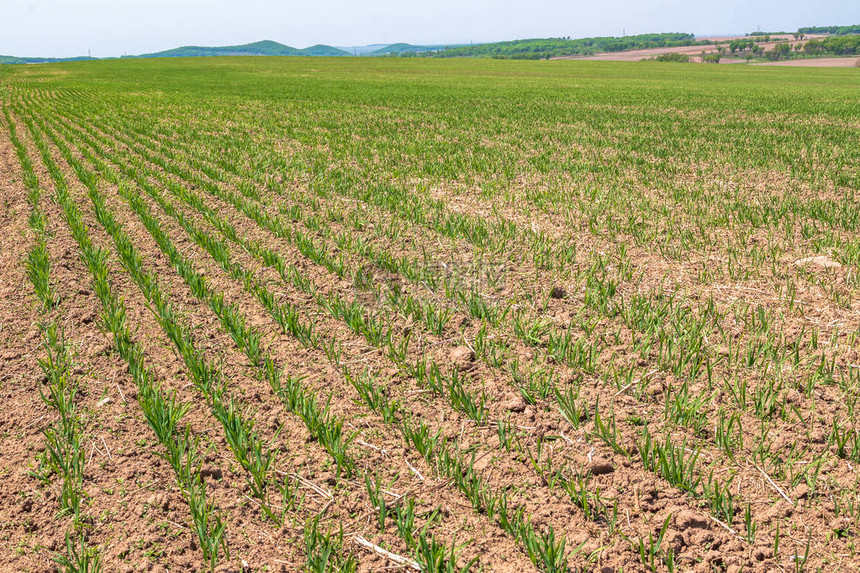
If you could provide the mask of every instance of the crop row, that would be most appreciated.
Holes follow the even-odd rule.
[[[126,239],[119,235],[119,229],[115,223],[111,223],[111,217],[104,204],[98,196],[94,196],[97,191],[94,186],[90,184],[89,189],[91,198],[97,215],[104,225],[107,220],[106,227],[114,226],[115,240],[121,253],[123,248],[132,255],[126,255],[126,268],[130,270],[139,266],[140,262],[139,257],[133,256],[133,251]],[[309,552],[308,558],[309,564],[313,562],[317,564],[312,567],[320,566],[324,568],[336,538],[324,534],[321,538],[315,534],[317,524],[314,522],[306,540]],[[416,551],[422,559],[433,559],[443,567],[453,555],[431,537],[422,533],[417,539]],[[315,423],[322,428],[320,421],[310,416],[326,416],[327,409],[321,413],[314,410],[313,401],[309,401],[308,396],[301,391],[296,380],[292,380],[289,387],[278,387],[278,392],[287,404],[290,404],[292,408],[298,408],[300,402],[304,400],[311,405],[308,423]],[[78,173],[83,181],[93,182],[92,175],[85,171],[81,165],[76,163],[74,159],[57,139],[54,140],[61,152],[65,151],[66,159],[78,169]],[[269,357],[257,359],[258,366],[264,365],[267,374],[274,384],[279,382],[280,374]],[[248,332],[242,332],[234,335],[242,338],[244,349],[253,353],[254,344],[248,344],[248,341],[254,339],[253,333],[247,338]],[[348,558],[340,564],[348,570],[355,563]],[[170,245],[166,237],[162,235],[161,246]],[[150,230],[156,229],[154,219],[150,219]],[[341,460],[352,465],[350,459],[342,455]],[[334,429],[340,432],[340,424]],[[336,439],[330,443],[337,443]],[[118,246],[124,243],[125,247]],[[346,444],[339,446],[345,448]],[[201,372],[207,372],[203,368]],[[156,284],[153,279],[152,284]]]
[[[47,315],[58,303],[51,279],[51,267],[47,249],[47,221],[40,205],[42,194],[39,181],[9,113],[4,105],[3,111],[9,131],[9,137],[15,149],[23,174],[23,179],[31,206],[29,225],[36,238],[25,263],[28,277],[41,304],[41,318],[37,326],[42,334],[44,355],[38,362],[47,382],[47,392],[41,391],[42,401],[60,417],[43,431],[45,446],[37,469],[32,472],[43,484],[50,484],[54,475],[62,481],[60,500],[60,516],[71,516],[71,522],[65,534],[65,554],[56,554],[54,560],[67,570],[95,573],[101,570],[101,557],[99,548],[88,544],[86,532],[91,520],[81,510],[87,496],[83,486],[85,469],[85,453],[82,449],[83,425],[76,401],[78,383],[72,374],[72,360],[64,334],[56,319]]]
[[[228,126],[216,136],[208,133],[222,123],[221,110],[190,117],[187,106],[164,107],[174,124],[146,125],[156,102],[136,118],[79,92],[75,99],[29,98],[23,115],[45,113],[57,130],[105,176],[111,162],[119,194],[156,237],[147,203],[158,206],[173,230],[178,226],[235,281],[262,304],[281,328],[306,337],[306,344],[342,367],[358,356],[351,334],[343,350],[333,334],[341,323],[386,359],[368,359],[375,369],[390,362],[428,394],[427,401],[457,412],[453,420],[472,420],[466,443],[487,423],[497,429],[499,448],[514,452],[547,489],[560,492],[610,530],[615,529],[618,499],[604,499],[593,484],[607,481],[564,468],[573,457],[541,438],[545,430],[563,435],[568,425],[598,448],[666,480],[690,498],[730,528],[743,512],[745,541],[756,545],[756,506],[740,503],[760,498],[755,479],[769,487],[757,471],[787,490],[805,482],[817,503],[834,494],[836,518],[854,493],[837,489],[845,476],[838,458],[852,459],[856,451],[852,421],[856,395],[850,330],[802,328],[801,305],[812,301],[805,286],[833,284],[827,276],[797,270],[798,283],[780,262],[788,250],[744,248],[754,223],[758,207],[727,202],[727,220],[713,189],[670,188],[680,213],[676,219],[647,193],[619,186],[611,194],[596,194],[608,177],[576,201],[534,180],[523,192],[508,185],[438,189],[424,180],[408,191],[386,179],[393,156],[381,145],[346,141],[330,130],[325,137],[332,147],[316,152],[303,148],[297,158],[276,151],[285,134],[304,144],[317,140],[248,107],[239,113],[259,129],[252,137]],[[624,250],[625,233],[639,246],[668,245],[664,254],[675,260],[711,247],[720,228],[728,228],[728,276],[748,281],[751,261],[772,266],[774,277],[785,278],[784,308],[702,297],[699,304],[672,287],[654,286],[655,276],[636,264],[644,249]],[[510,288],[501,297],[484,292],[499,287],[498,274],[477,281],[477,266],[468,269],[467,284],[441,270],[443,259],[420,252],[435,243],[477,260],[523,272],[506,276],[513,285],[533,275],[536,287]],[[842,233],[852,222],[831,209],[842,202],[798,203],[788,194],[774,197],[780,211],[762,223],[796,237],[798,221],[809,217]],[[390,425],[402,420],[402,409],[387,399],[402,388],[361,369],[348,373],[359,396]],[[539,416],[540,433],[521,432],[524,415],[507,416],[497,395],[479,387],[487,379],[508,384]],[[666,523],[655,538],[642,537],[633,550],[648,567],[674,559],[662,546]],[[452,339],[460,340],[482,360],[465,376],[442,355]],[[639,172],[662,182],[680,174],[666,160],[650,170],[641,140],[634,147]],[[404,143],[387,117],[371,113],[382,140]],[[805,428],[787,451],[769,436],[795,432],[798,422]],[[295,304],[283,304],[281,293],[265,285],[273,270]],[[616,207],[623,201],[642,219],[619,220]],[[520,124],[495,119],[491,126],[513,128],[514,140],[523,135]],[[829,294],[850,305],[850,284]],[[534,232],[521,222],[525,217],[551,232]],[[477,164],[475,182],[482,186],[487,164]],[[718,277],[708,265],[702,266],[703,283]],[[350,302],[344,282],[351,280],[359,294]],[[402,110],[407,123],[430,116]],[[415,241],[403,249],[390,248],[403,236]],[[485,202],[467,213],[456,212],[467,202]],[[631,133],[621,133],[611,146],[630,143]],[[610,256],[589,252],[614,242]],[[296,188],[290,177],[301,177],[311,189]],[[258,354],[235,341],[252,363]],[[295,269],[296,254],[314,263]],[[685,227],[693,217],[703,223],[699,231]],[[346,168],[346,157],[356,157],[358,169]],[[421,150],[430,158],[446,145]],[[335,112],[351,122],[354,109]],[[551,215],[565,224],[545,226]],[[387,512],[374,502],[384,524]],[[555,157],[539,158],[554,167]],[[554,234],[566,225],[572,233]]]
[[[701,430],[703,420],[704,422],[703,414],[699,411],[701,407],[701,402],[686,405],[689,394],[685,384],[680,390],[674,394],[673,403],[673,409],[680,420],[685,421],[690,421],[694,424],[694,428]],[[774,402],[772,401],[779,394],[772,387],[765,393],[760,393],[756,395],[756,411],[758,416],[765,416],[771,414]],[[723,427],[723,422],[721,422],[716,431],[724,437],[727,433]],[[731,417],[728,423],[738,428],[740,426],[739,419],[736,425],[735,423],[736,418]],[[727,447],[731,445],[730,441],[723,439],[721,443],[723,447]],[[763,400],[765,399],[769,400],[769,406],[765,406],[763,402],[760,407],[758,400]],[[795,484],[797,479],[806,474],[800,473],[791,478]],[[731,455],[732,451],[730,447],[727,451]],[[742,435],[740,442],[743,442]],[[762,459],[765,461],[767,456]],[[780,475],[782,471],[780,468]]]

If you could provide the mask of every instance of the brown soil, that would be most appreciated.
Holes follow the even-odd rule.
[[[211,175],[216,165],[178,133],[133,136],[100,117],[65,120],[61,111],[42,114],[49,128],[71,147],[74,160],[97,172],[91,153],[120,174],[121,184],[140,196],[183,257],[260,333],[267,352],[287,374],[297,377],[356,436],[350,451],[357,464],[355,476],[336,475],[328,456],[297,415],[286,410],[207,304],[198,300],[112,181],[102,175],[98,189],[141,255],[207,360],[217,365],[275,459],[273,474],[291,479],[307,497],[282,526],[265,519],[223,434],[141,291],[121,265],[112,239],[97,221],[84,186],[58,148],[51,149],[96,244],[111,252],[110,279],[127,306],[135,337],[160,383],[192,407],[185,421],[208,449],[203,473],[209,495],[225,519],[231,553],[221,570],[296,571],[305,565],[304,533],[309,519],[319,518],[323,529],[343,527],[345,545],[338,552],[355,556],[360,572],[388,569],[392,562],[355,544],[358,535],[400,556],[413,554],[390,520],[380,532],[364,479],[378,479],[392,504],[406,494],[416,500],[420,527],[437,511],[427,529],[446,546],[463,544],[458,563],[477,557],[485,571],[536,570],[520,543],[483,510],[477,511],[452,479],[406,444],[395,424],[367,408],[341,368],[372,373],[385,395],[474,460],[473,469],[492,493],[507,492],[510,505],[522,509],[539,534],[551,530],[578,551],[569,562],[592,571],[640,571],[644,566],[633,544],[667,528],[663,549],[671,548],[679,571],[775,571],[791,569],[808,546],[810,568],[856,569],[850,522],[837,511],[857,479],[854,465],[834,453],[829,433],[850,413],[843,380],[830,379],[806,391],[802,383],[833,360],[840,368],[855,368],[860,358],[851,336],[860,326],[857,304],[833,297],[853,293],[849,270],[811,249],[804,236],[778,237],[770,230],[727,236],[715,250],[672,259],[659,249],[672,243],[638,244],[629,235],[598,236],[575,214],[535,208],[527,199],[546,182],[523,177],[507,196],[485,197],[478,185],[429,185],[425,197],[442,201],[444,212],[519,226],[518,239],[489,253],[472,238],[448,235],[338,193],[317,197],[299,181],[273,189],[235,174]],[[50,222],[49,252],[61,305],[48,317],[63,324],[74,351],[89,458],[86,469],[87,511],[98,522],[89,535],[109,571],[205,569],[184,500],[135,399],[135,385],[99,325],[99,306],[77,246],[52,195],[51,176],[17,110],[13,116],[45,192],[41,205]],[[53,415],[40,398],[38,311],[21,263],[32,241],[21,171],[6,132],[0,129],[0,189],[4,197],[0,243],[3,415],[0,569],[53,571],[52,557],[63,550],[66,521],[56,518],[59,483],[42,484],[27,472],[45,445],[41,432]],[[460,299],[374,262],[334,237],[347,236],[395,257],[424,262],[439,275],[461,274],[489,302],[514,301],[509,317],[545,322],[594,348],[595,358],[587,368],[549,355],[544,341],[529,343],[511,318],[492,325],[477,320]],[[487,421],[478,425],[446,396],[433,393],[318,301],[325,299],[360,303],[365,317],[378,317],[403,344],[410,364],[429,356],[446,372],[458,372],[468,390],[486,398]],[[297,307],[324,341],[337,341],[343,350],[341,364],[332,364],[323,347],[307,348],[288,335],[244,283],[227,273],[144,188],[154,185],[184,220],[229,245],[230,259],[269,291],[278,304]],[[726,482],[740,511],[728,525],[717,519],[697,486],[694,496],[644,464],[637,446],[645,422],[653,436],[682,445],[675,453],[699,452],[700,479]],[[801,200],[812,193],[790,193],[778,173],[722,173],[718,164],[678,172],[676,184],[698,184],[698,176],[714,182],[702,195],[732,189],[732,199],[754,202],[784,194]],[[342,277],[302,252],[295,242],[262,227],[211,188],[224,192],[245,192],[270,217],[279,219],[348,267]],[[664,354],[664,340],[693,330],[698,317],[706,316],[708,374],[688,378]],[[372,282],[451,311],[449,322],[436,333],[351,276],[365,270]],[[589,410],[585,424],[575,428],[552,395],[531,397],[520,371],[549,374],[561,390],[576,389]],[[732,264],[754,269],[753,251],[739,246],[776,243],[787,242],[769,275],[732,276],[721,248],[741,251]],[[565,476],[586,476],[587,492],[617,506],[617,514],[591,517],[574,498],[556,486],[554,469]],[[782,333],[773,353],[797,350],[799,361],[743,363],[745,348],[760,349],[763,310]],[[651,308],[676,299],[685,311],[670,319],[660,316],[650,333],[613,305],[619,300],[646,302]],[[554,246],[575,243],[578,255],[566,268],[546,270],[530,258],[539,232]],[[263,244],[315,286],[314,296],[286,281],[246,246]],[[781,383],[782,416],[738,407],[734,383],[743,383],[747,402],[759,401],[775,378]],[[581,277],[608,257],[604,272],[618,290],[608,305],[594,304],[595,287]],[[670,402],[683,389],[708,399],[692,417],[669,422]],[[169,192],[177,184],[215,209],[219,225]],[[172,149],[169,165],[199,177],[194,183],[146,158],[144,149],[158,156],[164,145]],[[678,205],[674,230],[694,231],[697,205]],[[486,333],[506,354],[496,364],[475,350]],[[719,441],[717,426],[739,411],[733,447]],[[616,448],[597,436],[596,403],[605,423],[618,431]],[[822,459],[816,490],[794,472],[808,471],[810,459]],[[644,208],[665,199],[660,190],[644,189],[636,198]],[[745,538],[744,508],[760,526],[755,540]],[[90,146],[79,127],[89,127],[108,143]],[[517,435],[515,448],[502,445],[499,423]],[[302,222],[282,216],[290,205],[307,210]],[[765,465],[755,457],[764,446],[778,454]],[[790,300],[780,288],[791,279],[797,287]],[[399,227],[397,242],[384,235],[388,225]],[[820,332],[821,343],[808,341],[807,328]],[[712,281],[698,279],[703,268],[716,274]],[[218,232],[222,224],[232,225],[237,235]],[[491,285],[488,268],[504,279]],[[736,191],[732,177],[749,184]],[[614,257],[621,244],[627,257]]]
[[[590,56],[565,56],[554,59],[580,59],[602,61],[638,61],[664,54],[673,53],[697,56],[703,52],[708,53],[712,53],[716,51],[716,45],[712,44],[707,45],[685,46],[658,48],[654,48],[616,52],[611,52],[601,53]]]

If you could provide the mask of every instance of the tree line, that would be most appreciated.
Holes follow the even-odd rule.
[[[694,34],[682,33],[661,33],[619,37],[597,37],[574,39],[568,37],[560,38],[529,39],[456,47],[450,48],[428,55],[438,57],[477,57],[507,59],[544,59],[558,56],[579,55],[590,55],[602,52],[616,52],[629,50],[696,45],[708,43],[696,40]]]
[[[860,34],[860,24],[856,25],[842,26],[829,26],[809,27],[799,28],[797,33],[810,34],[828,34],[841,35]]]

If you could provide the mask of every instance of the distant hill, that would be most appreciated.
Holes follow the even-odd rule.
[[[302,49],[295,48],[269,40],[242,45],[213,47],[193,46],[186,46],[164,51],[136,56],[123,56],[130,58],[190,57],[231,56],[246,56],[250,55],[259,56],[349,56],[349,53],[334,47],[323,45],[317,45]]]
[[[342,49],[336,47],[318,44],[313,46],[299,50],[303,55],[312,56],[336,57],[351,56],[351,53]]]
[[[99,58],[84,56],[62,58],[28,57],[21,57],[0,55],[0,64],[22,64],[45,63],[52,63],[89,60],[95,60]]]
[[[131,58],[187,57],[225,56],[234,55],[301,55],[297,49],[272,41],[267,40],[243,45],[214,47],[194,46],[185,46],[168,50],[136,56],[123,56]]]
[[[406,43],[394,43],[365,53],[366,56],[379,56],[402,55],[440,51],[453,46],[437,45],[413,45]]]
[[[365,55],[369,53],[385,47],[390,44],[379,43],[381,44],[370,44],[362,46],[338,46],[336,47],[347,52],[351,55]]]

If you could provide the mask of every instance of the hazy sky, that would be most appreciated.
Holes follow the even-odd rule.
[[[62,56],[85,55],[88,50],[100,57],[151,52],[186,45],[232,45],[267,39],[302,48],[317,43],[344,46],[397,42],[422,43],[455,43],[482,42],[534,37],[614,35],[654,32],[691,32],[699,35],[748,32],[756,29],[793,31],[803,25],[860,24],[860,0],[596,0],[351,0],[149,0],[141,3],[122,0],[0,0],[0,54],[24,56]]]

